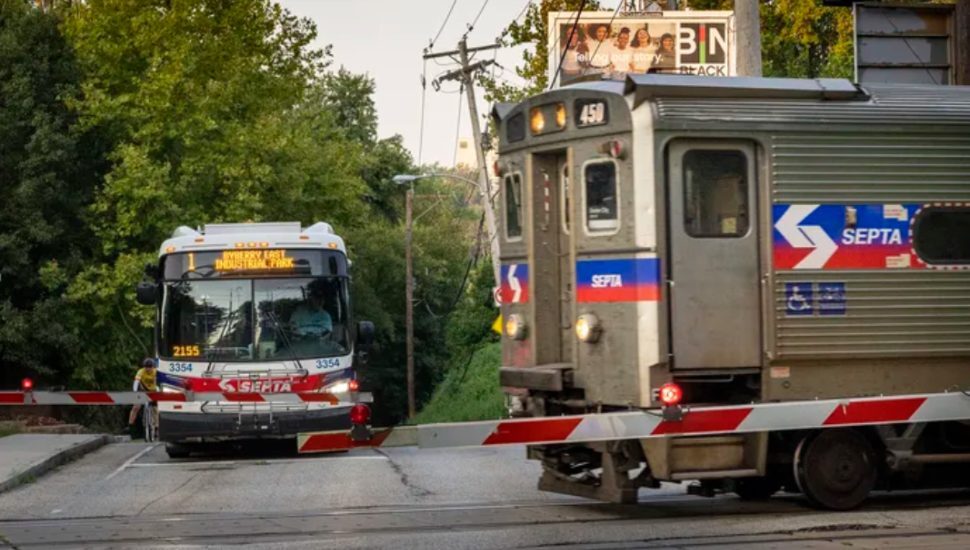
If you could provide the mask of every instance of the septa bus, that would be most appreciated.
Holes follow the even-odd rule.
[[[369,345],[373,335],[373,324],[363,321],[354,326],[349,285],[349,268],[344,241],[323,221],[304,228],[297,222],[275,223],[208,224],[197,230],[182,225],[161,246],[158,263],[147,266],[146,273],[151,279],[138,286],[138,302],[156,307],[155,339],[160,387],[166,392],[284,393],[317,391],[343,395],[356,390],[355,352]],[[253,438],[293,438],[302,431],[349,428],[352,402],[248,402],[243,398],[224,401],[159,402],[160,434],[170,456],[187,456],[195,444]]]

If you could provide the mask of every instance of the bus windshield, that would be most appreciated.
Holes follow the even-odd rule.
[[[344,355],[350,352],[347,327],[349,302],[346,277],[303,277],[299,278],[179,280],[165,283],[161,309],[160,352],[162,357],[176,359],[218,361],[277,361],[329,357]]]

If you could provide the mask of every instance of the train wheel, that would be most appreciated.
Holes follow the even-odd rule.
[[[749,478],[742,478],[735,480],[734,487],[734,492],[743,500],[766,500],[776,493],[781,487],[781,482],[777,479],[773,477],[753,477]]]
[[[864,501],[875,484],[877,476],[874,450],[866,438],[857,431],[849,429],[827,429],[815,435],[808,435],[799,444],[795,454],[794,467],[795,478],[799,488],[813,505],[833,510],[849,510],[857,507]]]

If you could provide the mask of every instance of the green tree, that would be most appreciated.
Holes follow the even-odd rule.
[[[33,8],[27,1],[0,0],[0,384],[10,388],[22,375],[40,376],[53,380],[61,377],[80,340],[64,313],[65,305],[64,290],[69,279],[90,256],[94,240],[82,221],[83,210],[91,202],[103,168],[103,140],[95,128],[80,130],[67,104],[79,97],[81,74],[72,49],[58,31],[58,18]]]
[[[76,105],[85,128],[104,128],[112,139],[111,168],[89,211],[91,226],[100,244],[98,261],[87,267],[70,285],[75,323],[90,335],[78,356],[77,382],[108,386],[129,375],[125,369],[150,341],[151,310],[134,304],[132,287],[139,280],[143,264],[154,260],[159,245],[176,226],[252,220],[297,220],[306,224],[324,218],[340,230],[363,218],[360,148],[345,138],[332,110],[320,99],[327,90],[322,80],[329,53],[309,48],[317,33],[312,24],[265,0],[95,0],[71,6],[65,28],[86,74],[83,97]]]

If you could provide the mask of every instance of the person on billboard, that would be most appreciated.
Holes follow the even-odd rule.
[[[673,35],[666,33],[661,36],[660,45],[654,57],[651,69],[661,69],[661,72],[667,72],[662,69],[673,69],[676,65],[676,58],[675,43]]]
[[[571,26],[564,28],[565,55],[563,59],[562,72],[563,76],[575,76],[580,74],[582,70],[582,66],[588,54],[584,38],[582,29],[576,27],[575,32]]]
[[[587,47],[589,51],[587,64],[588,68],[598,72],[605,72],[609,69],[610,61],[610,53],[613,47],[610,43],[610,27],[605,24],[593,24],[590,26],[591,34],[591,38],[587,40]]]
[[[633,51],[632,71],[636,73],[646,73],[650,68],[657,50],[657,46],[650,35],[648,25],[637,29],[631,44]]]
[[[610,56],[610,65],[613,78],[621,79],[625,77],[626,73],[632,70],[633,64],[633,50],[630,46],[630,29],[626,27],[622,27],[617,37],[615,47],[611,49]]]

